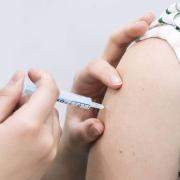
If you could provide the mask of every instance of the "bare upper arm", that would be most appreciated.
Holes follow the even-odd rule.
[[[102,138],[95,144],[90,153],[87,172],[87,180],[115,180],[119,179],[128,180],[169,180],[176,179],[179,166],[180,129],[180,65],[172,49],[165,41],[157,39],[150,39],[139,43],[130,48],[125,54],[118,66],[118,70],[123,79],[123,86],[121,90],[117,91],[108,90],[104,100],[105,110],[100,113],[99,118],[105,122],[106,129]]]

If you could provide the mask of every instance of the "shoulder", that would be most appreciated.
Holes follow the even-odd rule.
[[[161,89],[165,93],[166,89],[168,94],[169,93],[175,92],[179,94],[180,88],[180,60],[177,59],[175,53],[171,47],[166,41],[160,39],[154,38],[144,40],[140,42],[135,44],[129,48],[122,59],[117,68],[123,79],[125,86],[125,82],[129,83],[133,86],[139,85],[152,89],[153,87]]]

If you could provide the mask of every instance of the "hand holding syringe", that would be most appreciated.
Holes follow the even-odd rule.
[[[91,98],[79,95],[73,93],[62,91],[61,90],[60,95],[57,100],[57,102],[63,103],[66,104],[71,105],[85,109],[95,108],[96,109],[104,109],[104,106],[101,104],[99,104],[95,102],[93,102]],[[30,95],[34,93],[37,89],[37,87],[36,86],[31,84],[32,85],[29,85],[25,84],[24,88],[24,92],[25,94]]]

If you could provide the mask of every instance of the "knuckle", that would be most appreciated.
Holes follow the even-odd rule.
[[[108,68],[109,70],[109,64],[105,63],[107,62],[101,59],[99,59],[93,62],[93,64],[89,67],[89,71],[90,75],[95,76],[97,77],[95,78],[100,77],[101,77],[105,74],[105,70],[106,72]]]
[[[80,71],[75,74],[73,81],[74,83],[79,82],[77,81],[82,78],[79,77],[81,77],[85,74],[93,75],[98,73],[97,72],[100,68],[101,70],[101,65],[102,67],[103,63],[102,59],[98,58],[100,59],[96,59],[89,62],[87,66]]]

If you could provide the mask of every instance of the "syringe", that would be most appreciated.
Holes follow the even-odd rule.
[[[71,105],[85,109],[95,108],[96,109],[104,109],[104,106],[101,104],[99,104],[95,102],[93,102],[91,98],[83,96],[68,92],[64,91],[60,91],[60,95],[57,100],[57,102],[63,103],[66,104]],[[32,85],[26,84],[24,86],[24,94],[28,95],[32,95],[37,89],[37,87],[35,85],[31,84]]]

